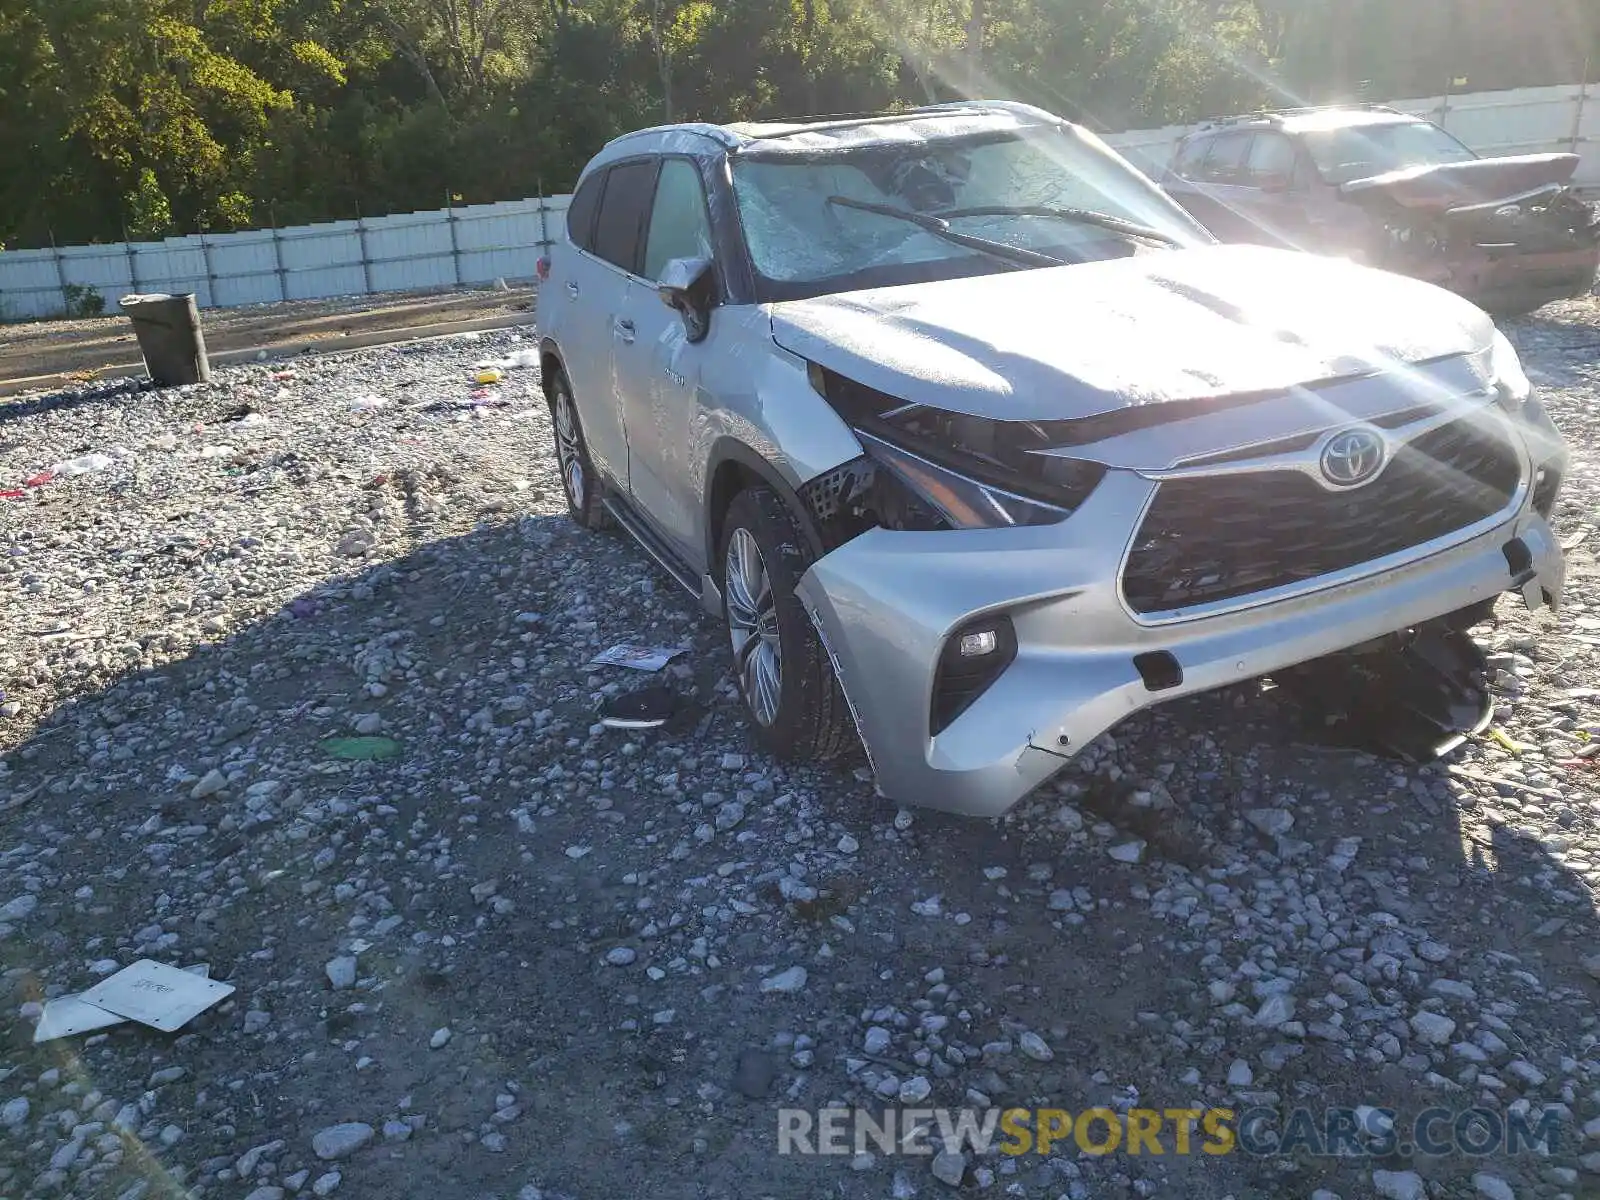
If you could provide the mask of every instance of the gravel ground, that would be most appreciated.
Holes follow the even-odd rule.
[[[859,762],[831,771],[787,770],[755,752],[725,680],[719,632],[625,539],[583,534],[566,521],[534,370],[519,369],[473,404],[473,366],[532,345],[511,332],[302,363],[291,379],[251,366],[181,393],[65,392],[0,410],[0,490],[91,452],[111,463],[0,501],[0,967],[0,1196],[63,1196],[653,1198],[1114,1197],[1571,1197],[1600,1195],[1599,766],[1564,766],[1599,731],[1600,305],[1574,301],[1511,327],[1578,460],[1558,515],[1572,550],[1567,608],[1532,617],[1509,597],[1478,634],[1494,654],[1500,731],[1423,770],[1310,745],[1295,713],[1258,684],[1175,704],[1129,721],[1003,822],[898,810],[874,797]],[[1550,1152],[1467,1157],[1085,1156],[1066,1142],[1048,1157],[779,1157],[776,1108],[889,1099],[930,1104],[1192,1107],[1368,1105],[1561,1114]],[[38,1005],[141,957],[209,967],[238,992],[172,1037],[134,1025],[32,1047]],[[674,668],[704,701],[680,726],[640,735],[593,724],[600,696],[645,677],[587,661],[620,640],[689,647]],[[397,739],[399,758],[351,764],[319,742],[355,733]]]

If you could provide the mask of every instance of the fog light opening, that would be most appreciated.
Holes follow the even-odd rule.
[[[935,679],[929,717],[930,736],[938,736],[995,683],[1016,658],[1018,647],[1016,633],[1010,619],[1003,615],[990,614],[973,620],[950,633],[942,651]]]

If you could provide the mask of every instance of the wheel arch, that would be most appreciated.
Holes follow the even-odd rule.
[[[550,337],[541,338],[539,347],[540,365],[540,384],[548,399],[549,381],[555,373],[565,375],[564,363],[557,343]]]
[[[752,486],[769,487],[790,512],[807,541],[811,559],[824,554],[822,541],[797,490],[774,465],[752,448],[731,435],[724,435],[714,443],[709,454],[705,486],[705,538],[707,574],[721,586],[720,546],[728,507],[740,491]]]

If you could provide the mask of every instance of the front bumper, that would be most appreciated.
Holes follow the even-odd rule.
[[[1119,569],[1129,527],[1148,495],[1147,481],[1115,471],[1071,519],[1056,526],[924,533],[871,530],[815,561],[798,589],[828,649],[884,795],[896,800],[973,815],[999,816],[1062,768],[1073,754],[1124,718],[1156,703],[1250,679],[1360,644],[1517,588],[1531,605],[1559,601],[1565,569],[1551,526],[1526,501],[1512,516],[1455,544],[1417,549],[1410,562],[1372,564],[1335,584],[1324,580],[1291,597],[1190,620],[1161,623],[1136,618],[1118,594]],[[930,734],[929,711],[940,654],[952,632],[977,617],[1002,612],[1010,616],[1017,636],[1017,657],[979,699],[936,737]],[[1135,656],[1167,651],[1181,670],[1181,683],[1153,692],[1134,662]]]
[[[1412,274],[1492,308],[1497,302],[1512,301],[1554,300],[1588,293],[1593,287],[1600,264],[1600,248],[1592,245],[1558,250],[1531,251],[1513,247],[1501,249],[1472,248],[1471,252],[1434,261],[1410,270]]]

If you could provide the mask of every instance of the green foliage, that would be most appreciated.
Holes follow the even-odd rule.
[[[104,296],[92,286],[68,283],[62,289],[66,317],[73,318],[95,317],[103,314],[106,306]]]
[[[1315,6],[1304,0],[203,0],[0,0],[0,241],[23,245],[146,237],[440,207],[448,193],[472,203],[568,189],[585,160],[608,138],[644,124],[893,108],[974,93],[1021,98],[1106,129],[1175,122],[1259,104],[1344,98],[1364,82],[1373,96],[1427,96],[1463,75],[1479,89],[1578,79],[1597,35],[1589,1],[1361,0]]]

